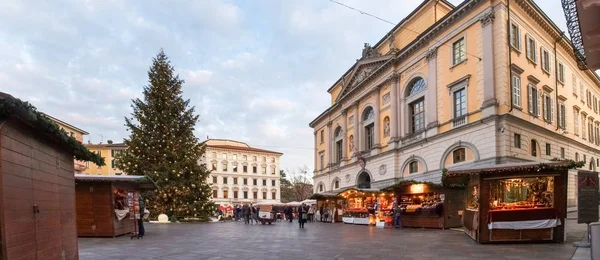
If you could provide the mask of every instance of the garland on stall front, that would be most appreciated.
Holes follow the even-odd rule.
[[[502,165],[495,166],[497,167],[478,170],[466,170],[452,171],[445,176],[454,178],[462,176],[466,176],[478,174],[492,174],[503,173],[526,172],[556,171],[562,171],[579,168],[585,166],[586,162],[582,161],[577,162],[573,160],[569,159],[561,159],[556,158],[549,160],[554,163],[548,163],[530,164],[519,166],[510,166],[502,167]]]
[[[41,113],[32,105],[11,96],[5,96],[0,99],[0,118],[8,119],[9,118],[19,118],[32,127],[36,131],[44,134],[66,147],[72,150],[76,160],[90,161],[100,166],[105,165],[104,158],[88,150],[82,143],[71,137],[63,130],[59,128],[56,124]]]

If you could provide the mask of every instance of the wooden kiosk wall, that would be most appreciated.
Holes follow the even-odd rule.
[[[0,125],[0,224],[1,246],[0,259],[78,259],[78,250],[76,230],[73,153],[59,147],[55,144],[39,137],[45,137],[27,125],[11,119]]]
[[[113,237],[135,232],[135,222],[127,216],[118,222],[115,212],[113,192],[113,188],[120,188],[124,190],[138,190],[133,184],[121,182],[85,181],[79,180],[76,185],[77,203],[77,231],[79,237]]]

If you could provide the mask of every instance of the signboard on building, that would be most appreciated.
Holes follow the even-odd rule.
[[[598,194],[599,188],[598,184],[599,178],[597,172],[583,171],[578,171],[577,179],[578,195],[578,223],[589,223],[598,222],[599,216]]]

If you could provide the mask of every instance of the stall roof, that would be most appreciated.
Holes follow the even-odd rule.
[[[99,175],[79,174],[75,174],[75,180],[85,182],[133,182],[139,184],[140,189],[156,189],[157,187],[156,183],[149,177],[144,175]]]
[[[321,193],[315,193],[311,195],[308,199],[322,200],[325,199],[336,198],[340,198],[340,196],[338,196],[337,192],[323,192]]]
[[[573,169],[584,166],[586,162],[576,162],[572,160],[563,160],[561,161],[539,162],[532,162],[512,163],[496,165],[491,166],[491,165],[476,166],[467,168],[448,170],[446,174],[449,177],[463,175],[481,174],[504,173],[530,172],[541,171],[556,171]]]

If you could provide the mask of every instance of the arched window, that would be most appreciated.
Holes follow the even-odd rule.
[[[419,171],[418,166],[418,161],[414,160],[415,161],[412,161],[408,164],[409,168],[409,174],[416,173]]]
[[[453,151],[453,163],[457,163],[464,162],[466,159],[466,152],[465,148],[459,148]]]
[[[336,178],[333,183],[333,189],[336,190],[334,189],[339,189],[339,179]]]
[[[339,126],[335,129],[334,133],[335,139],[335,158],[337,162],[341,162],[342,158],[344,157],[343,154],[343,139],[344,141],[343,135],[344,135],[342,130]]]
[[[419,77],[414,79],[413,79],[409,85],[409,88],[408,97],[413,96],[423,91],[425,87],[425,81],[423,78]]]
[[[318,187],[318,191],[321,192],[325,191],[324,190],[324,186],[323,183],[319,183]]]
[[[538,153],[537,149],[538,147],[537,141],[534,139],[532,139],[531,142],[531,156],[537,157]]]
[[[362,119],[363,117],[363,123],[365,138],[365,150],[369,150],[373,148],[375,143],[375,135],[374,137],[375,131],[374,129],[375,117],[373,108],[369,106],[363,112]]]
[[[359,187],[357,188],[371,188],[371,179],[369,173],[363,171],[363,172],[360,173],[357,180],[358,180],[357,186]]]
[[[416,133],[424,130],[425,126],[425,108],[423,92],[425,88],[425,81],[422,77],[418,77],[412,80],[411,80],[406,89],[406,97],[410,99],[408,99],[408,114],[410,122],[410,127],[409,131],[412,133]]]
[[[579,155],[576,151],[575,156],[575,161],[578,162],[579,162],[580,158],[579,159]]]

